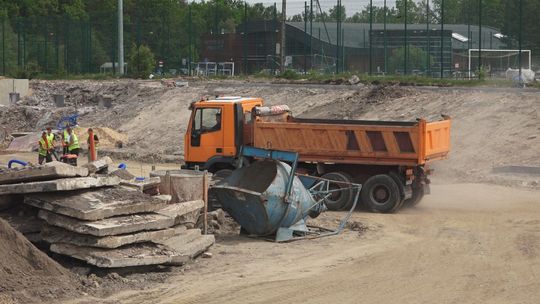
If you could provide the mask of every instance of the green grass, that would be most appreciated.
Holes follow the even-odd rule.
[[[119,78],[118,76],[111,74],[96,73],[86,74],[49,74],[39,73],[33,77],[33,79],[54,80],[106,80]]]

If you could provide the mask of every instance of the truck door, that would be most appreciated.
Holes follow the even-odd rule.
[[[189,142],[189,148],[188,155],[185,156],[191,162],[205,162],[210,158],[217,155],[223,155],[224,135],[224,131],[222,119],[222,108],[218,107],[205,107],[203,108],[197,108],[193,114]]]

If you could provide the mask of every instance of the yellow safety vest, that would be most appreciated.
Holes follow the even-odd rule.
[[[38,151],[39,155],[44,156],[46,156],[47,155],[49,146],[48,140],[49,139],[45,140],[42,138],[40,138],[39,143],[39,149]]]
[[[49,142],[49,145],[52,147],[54,147],[54,144],[53,143],[55,139],[55,136],[52,132],[51,134],[47,134],[47,138]]]
[[[68,146],[68,150],[71,151],[75,149],[79,149],[80,148],[78,139],[74,132],[72,132],[72,134],[70,136],[70,142],[71,140],[71,136],[73,139],[73,144],[72,144]]]
[[[63,134],[63,145],[64,147],[69,145],[69,135],[66,129],[64,129]]]

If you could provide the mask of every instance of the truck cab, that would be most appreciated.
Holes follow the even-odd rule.
[[[244,126],[251,117],[251,112],[254,107],[263,105],[263,100],[260,98],[246,98],[231,96],[226,97],[218,97],[210,99],[204,99],[190,104],[191,116],[184,140],[184,150],[185,168],[192,169],[196,167],[207,170],[213,173],[225,169],[234,169],[234,162],[239,148],[243,145],[244,131]]]

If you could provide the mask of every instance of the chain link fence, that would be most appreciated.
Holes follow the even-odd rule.
[[[172,75],[230,75],[263,73],[273,75],[288,69],[301,73],[335,74],[345,72],[384,76],[399,75],[452,78],[503,77],[507,69],[534,69],[540,42],[537,29],[523,26],[530,23],[532,11],[540,8],[531,1],[509,1],[504,12],[495,10],[488,5],[489,0],[453,1],[435,0],[409,1],[363,0],[351,2],[331,1],[289,1],[284,34],[282,32],[281,3],[264,2],[260,4],[214,0],[206,3],[180,3],[175,9],[157,14],[145,14],[144,10],[136,14],[124,15],[124,46],[127,64],[125,70],[130,71],[135,46],[147,45],[153,53],[156,61],[154,73]],[[102,73],[114,74],[118,72],[118,28],[116,11],[90,12],[87,18],[76,20],[61,16],[4,18],[0,20],[1,29],[0,70],[4,76],[30,73],[60,75]],[[281,43],[283,34],[285,38],[284,54]]]

